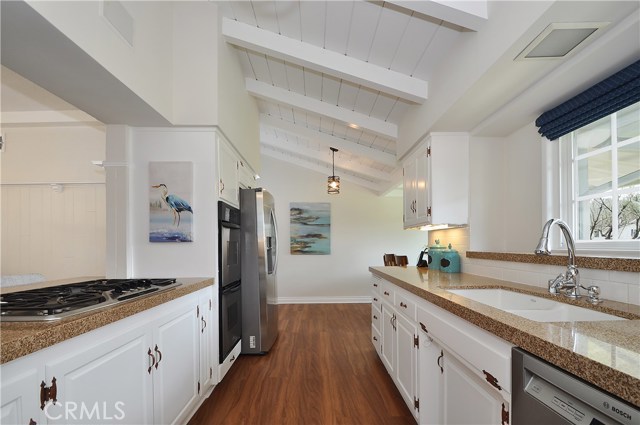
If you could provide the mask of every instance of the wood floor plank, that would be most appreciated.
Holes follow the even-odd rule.
[[[304,304],[304,305],[279,305],[279,336],[271,351],[265,356],[241,355],[226,376],[190,421],[191,425],[209,424],[232,425],[334,425],[414,425],[415,421],[371,344],[371,304]]]

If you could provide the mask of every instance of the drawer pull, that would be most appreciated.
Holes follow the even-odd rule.
[[[152,352],[151,348],[149,348],[148,353],[147,353],[151,360],[151,363],[149,367],[148,368],[148,373],[150,374],[152,370],[154,365],[156,364],[156,360]]]
[[[425,325],[421,322],[420,321],[420,325],[421,329],[426,333],[429,333]]]
[[[443,367],[440,362],[443,358],[444,354],[443,355],[443,350],[441,350],[441,354],[440,355],[437,359],[437,364],[440,368],[441,372],[441,375],[443,372]]]
[[[400,302],[400,307],[402,307],[406,309],[408,307],[407,304],[406,304],[402,302]]]
[[[162,359],[162,354],[160,350],[159,351],[158,347],[156,343],[154,350],[156,352],[158,359],[156,363],[155,364],[155,368],[157,369],[159,364]]]
[[[389,296],[390,295],[389,292],[385,291],[384,290],[384,295]]]
[[[378,287],[378,284],[376,283],[373,284],[374,287]]]
[[[375,296],[373,299],[376,303],[378,300]]]
[[[373,315],[373,317],[376,321],[378,319],[376,315]]]
[[[378,340],[376,336],[373,336],[373,340],[375,341],[379,341]]]

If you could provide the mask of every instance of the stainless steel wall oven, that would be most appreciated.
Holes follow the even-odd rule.
[[[241,241],[240,226],[240,210],[219,200],[218,209],[218,230],[219,234],[218,247],[219,281],[219,298],[220,302],[219,311],[219,362],[222,363],[227,356],[242,338],[242,304],[241,293],[242,289],[241,280],[240,245]]]

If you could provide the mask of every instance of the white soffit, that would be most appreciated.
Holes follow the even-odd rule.
[[[227,18],[223,18],[222,32],[226,40],[230,43],[302,66],[390,94],[415,103],[422,103],[427,100],[428,88],[428,82],[348,56],[287,37]]]
[[[359,128],[364,129],[381,136],[395,140],[397,139],[397,125],[350,110],[302,95],[295,92],[274,86],[270,84],[247,78],[245,83],[246,89],[252,95],[262,99],[280,104],[284,104],[310,112],[329,117],[342,122],[354,128]]]
[[[514,59],[519,60],[533,60],[556,59],[563,58],[576,51],[577,46],[584,46],[588,40],[592,39],[601,29],[607,26],[610,22],[586,22],[582,23],[551,23]]]

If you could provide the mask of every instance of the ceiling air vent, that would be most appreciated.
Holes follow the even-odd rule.
[[[590,22],[588,23],[553,23],[547,26],[515,59],[518,60],[529,60],[552,59],[564,58],[572,52],[579,46],[584,44],[609,23],[607,22]]]

